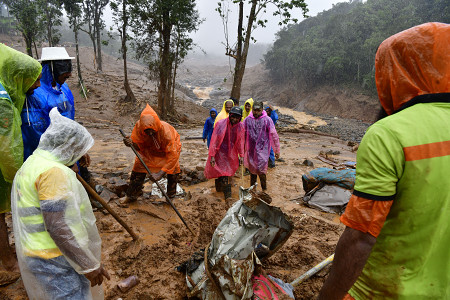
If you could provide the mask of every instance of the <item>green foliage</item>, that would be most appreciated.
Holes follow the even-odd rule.
[[[277,33],[277,38],[272,48],[265,56],[265,64],[274,80],[280,82],[288,81],[297,82],[299,86],[307,87],[323,84],[357,84],[370,91],[375,93],[374,70],[374,62],[376,50],[381,42],[389,36],[416,25],[431,21],[450,22],[450,2],[442,0],[368,0],[364,3],[360,0],[334,4],[332,9],[323,12],[298,24],[287,26]]]
[[[42,20],[42,16],[40,13],[39,4],[39,0],[6,0],[2,1],[9,7],[10,14],[14,16],[17,20],[16,24],[17,28],[22,34],[25,40],[27,49],[27,53],[32,57],[32,46],[43,32],[43,29],[41,25]]]

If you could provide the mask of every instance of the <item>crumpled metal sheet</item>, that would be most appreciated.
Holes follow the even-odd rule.
[[[224,299],[229,300],[250,299],[253,294],[251,277],[256,267],[260,262],[254,251],[258,248],[265,248],[269,250],[265,257],[269,256],[276,252],[289,237],[293,230],[293,224],[289,219],[279,208],[269,205],[253,196],[250,192],[252,188],[246,189],[240,187],[240,199],[228,211],[214,232],[211,243],[207,251],[208,255],[209,270],[216,285],[220,287],[219,293],[205,272],[205,262],[201,263],[195,271],[187,275],[187,284],[190,290],[190,296],[197,296],[207,300]]]

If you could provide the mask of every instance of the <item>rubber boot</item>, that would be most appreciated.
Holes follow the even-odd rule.
[[[222,181],[220,177],[218,178],[216,178],[215,181],[215,186],[216,192],[222,192]]]
[[[142,195],[144,191],[142,191],[146,175],[146,173],[140,173],[132,171],[130,178],[129,185],[126,191],[127,196],[125,200],[122,204],[124,204],[136,201],[138,197]]]
[[[267,179],[266,174],[260,174],[259,176],[262,190],[265,191],[267,190]]]
[[[176,193],[176,189],[178,181],[179,174],[167,174],[167,194],[169,198],[171,198],[175,197]]]
[[[257,175],[255,174],[250,174],[250,186],[252,186],[256,184],[257,180]]]
[[[223,187],[224,198],[226,199],[231,198],[232,193],[231,188],[231,184],[225,184]]]

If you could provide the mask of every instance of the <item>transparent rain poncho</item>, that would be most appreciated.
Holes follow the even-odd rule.
[[[244,156],[244,124],[240,122],[232,126],[229,118],[217,122],[212,135],[207,162],[204,173],[207,179],[222,177],[220,176],[232,176],[239,167],[239,156]],[[210,165],[211,157],[215,157],[215,165],[214,167]]]
[[[42,68],[38,61],[27,55],[4,45],[0,43],[0,146],[0,214],[10,210],[10,193],[11,185],[15,174],[22,164],[23,160],[23,146],[21,130],[21,120],[20,115],[25,99],[25,95],[28,90],[34,83],[41,72]]]
[[[270,152],[272,147],[276,153],[280,153],[280,149],[279,138],[272,120],[269,118],[264,110],[259,118],[255,118],[252,112],[244,121],[246,135],[245,146],[244,166],[253,174],[265,174],[267,171]]]
[[[94,142],[93,138],[85,128],[74,121],[60,115],[57,108],[53,108],[50,113],[51,124],[42,136],[37,150],[30,156],[17,173],[13,183],[12,202],[13,225],[16,243],[16,251],[23,280],[30,299],[52,299],[58,296],[42,288],[42,280],[60,281],[67,283],[57,275],[61,268],[55,261],[64,258],[78,274],[86,274],[99,268],[101,256],[101,240],[97,230],[95,219],[88,196],[84,188],[78,180],[74,171],[67,167],[73,164],[91,148]],[[47,273],[34,269],[37,261],[46,268],[56,268],[54,272]],[[72,289],[78,288],[74,281]],[[81,275],[81,279],[85,281],[85,277]]]

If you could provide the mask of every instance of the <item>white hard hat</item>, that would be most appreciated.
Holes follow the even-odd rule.
[[[41,58],[37,61],[44,62],[42,61],[57,60],[65,60],[74,59],[74,57],[70,57],[64,47],[42,47]]]

